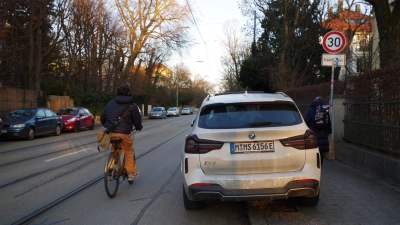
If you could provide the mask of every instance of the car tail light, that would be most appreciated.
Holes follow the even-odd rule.
[[[185,146],[185,153],[192,154],[203,154],[209,152],[213,150],[221,149],[224,143],[219,141],[200,139],[195,134],[193,135],[189,135],[186,137]]]
[[[316,134],[312,131],[311,130],[307,130],[304,135],[300,135],[287,138],[283,139],[280,140],[283,146],[288,147],[293,147],[299,149],[310,149],[317,148],[318,146],[317,138]]]

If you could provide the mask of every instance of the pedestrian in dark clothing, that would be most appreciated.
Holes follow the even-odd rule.
[[[332,127],[330,117],[328,113],[327,116],[327,121],[328,121],[326,125],[322,127],[316,124],[316,112],[317,108],[322,109],[324,104],[322,98],[318,96],[314,100],[309,106],[309,107],[304,117],[304,119],[309,128],[316,133],[321,157],[321,165],[322,165],[325,152],[329,152],[329,145],[330,135],[332,132]]]
[[[142,123],[141,115],[138,106],[133,102],[133,98],[131,96],[131,90],[129,86],[125,84],[120,86],[117,90],[117,96],[107,104],[102,113],[100,117],[101,124],[108,129],[113,126],[126,111],[125,115],[121,121],[110,134],[110,138],[116,136],[122,138],[121,146],[125,154],[125,161],[126,171],[128,175],[128,181],[132,182],[139,174],[137,171],[136,166],[134,159],[133,139],[131,134],[133,127],[139,131],[143,128]],[[113,145],[112,147],[112,151],[115,151]]]

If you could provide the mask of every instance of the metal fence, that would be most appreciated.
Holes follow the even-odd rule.
[[[350,142],[366,147],[371,150],[385,153],[400,157],[400,93],[392,93],[391,96],[378,96],[372,93],[359,96],[347,96],[345,100],[344,133],[344,140]]]

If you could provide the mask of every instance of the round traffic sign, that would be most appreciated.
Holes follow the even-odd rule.
[[[342,51],[346,46],[347,42],[345,35],[338,31],[331,31],[327,33],[323,38],[322,44],[324,49],[329,53],[338,53]]]

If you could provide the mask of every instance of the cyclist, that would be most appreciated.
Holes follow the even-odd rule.
[[[127,112],[120,123],[116,126],[110,134],[110,137],[117,136],[122,138],[121,146],[125,154],[125,164],[126,170],[128,177],[128,181],[132,182],[139,174],[137,170],[134,158],[133,139],[131,133],[133,127],[139,131],[143,128],[141,114],[140,114],[138,106],[133,102],[133,98],[131,96],[131,90],[129,85],[125,84],[120,86],[117,90],[117,96],[107,104],[102,113],[100,117],[101,124],[106,128],[111,128],[116,121],[126,112]],[[114,146],[112,146],[112,151],[114,151]],[[129,108],[130,104],[133,106]]]

